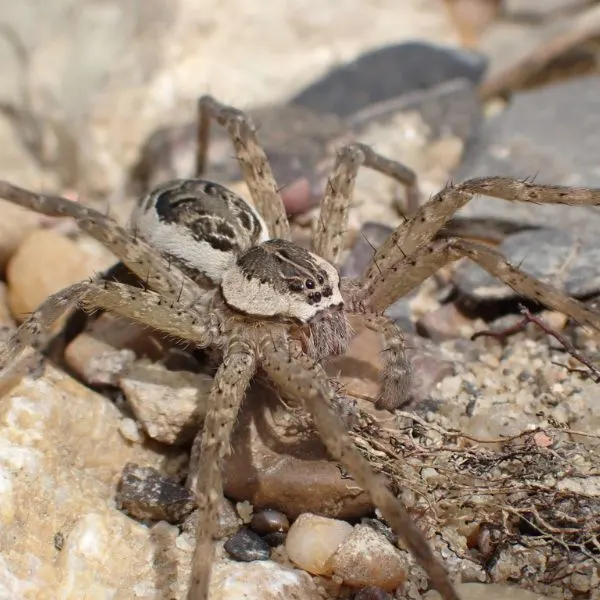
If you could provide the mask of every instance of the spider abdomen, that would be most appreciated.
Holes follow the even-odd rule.
[[[165,254],[186,267],[187,273],[191,270],[206,277],[215,283],[219,283],[224,273],[240,255],[252,247],[269,239],[269,233],[265,222],[255,209],[239,196],[219,184],[200,179],[171,180],[159,186],[140,200],[132,215],[131,228],[141,237]]]

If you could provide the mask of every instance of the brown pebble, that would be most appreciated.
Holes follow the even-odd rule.
[[[368,526],[358,525],[352,532],[341,544],[329,561],[333,574],[339,577],[345,585],[356,588],[373,587],[381,588],[386,591],[392,592],[405,581],[408,566],[405,555],[389,543],[386,538]]]
[[[254,514],[249,525],[254,531],[260,535],[264,535],[277,532],[288,532],[290,525],[287,516],[282,512],[272,509],[265,509]]]

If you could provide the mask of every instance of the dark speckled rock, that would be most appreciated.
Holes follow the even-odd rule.
[[[508,236],[499,249],[511,262],[533,276],[549,283],[570,296],[585,297],[600,293],[600,230],[584,230],[577,232],[572,230],[540,229],[519,232]],[[454,283],[465,296],[478,301],[489,300],[504,300],[518,297],[514,291],[489,274],[477,265],[465,262],[458,267],[454,275]]]

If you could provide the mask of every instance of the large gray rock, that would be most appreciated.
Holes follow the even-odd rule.
[[[493,175],[534,178],[536,182],[578,186],[600,187],[600,171],[597,158],[600,154],[600,114],[597,109],[600,95],[600,77],[588,77],[554,85],[538,90],[516,94],[507,109],[484,125],[478,142],[470,148],[455,178],[460,181],[473,177]],[[461,211],[461,215],[510,223],[516,230],[523,226],[572,227],[600,225],[600,210],[592,208],[511,203],[479,197],[470,203]]]

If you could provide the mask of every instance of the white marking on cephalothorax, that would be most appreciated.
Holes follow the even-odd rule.
[[[324,311],[342,307],[344,302],[339,287],[339,274],[333,266],[322,258],[312,255],[315,262],[327,273],[333,293],[328,297],[322,296],[320,301],[310,305],[302,295],[276,290],[272,282],[263,283],[255,278],[249,279],[236,263],[224,274],[221,284],[221,289],[224,298],[228,305],[246,314],[261,317],[271,317],[278,316],[296,319],[304,323],[308,323]]]

